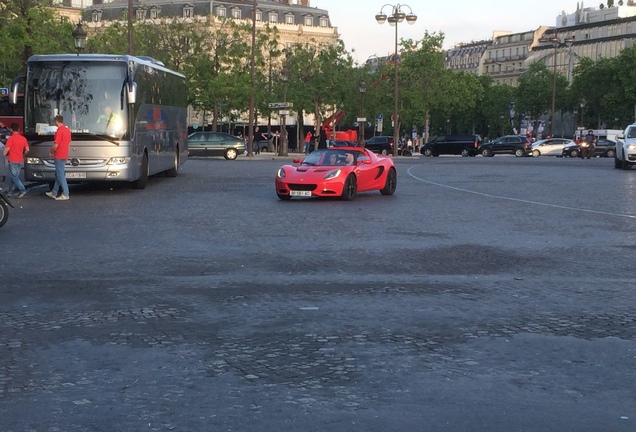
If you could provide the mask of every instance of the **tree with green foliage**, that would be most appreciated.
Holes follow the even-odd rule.
[[[426,31],[422,39],[416,42],[409,40],[402,41],[401,60],[399,65],[400,69],[400,87],[399,91],[400,99],[403,103],[401,112],[402,124],[425,125],[425,134],[428,139],[430,135],[430,122],[431,110],[442,105],[448,96],[442,83],[448,83],[450,75],[448,70],[444,69],[444,55],[442,48],[444,37],[444,33],[430,33]]]

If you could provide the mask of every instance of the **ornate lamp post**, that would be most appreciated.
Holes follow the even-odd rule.
[[[552,100],[550,122],[550,137],[554,137],[554,121],[556,109],[556,87],[557,65],[557,51],[559,46],[564,42],[569,47],[571,47],[575,40],[574,36],[568,36],[562,39],[556,32],[551,36],[541,36],[538,41],[543,44],[547,44],[552,45],[554,49],[553,68]]]
[[[407,5],[396,4],[396,5],[385,4],[381,9],[379,13],[375,16],[376,20],[379,24],[383,24],[388,20],[389,24],[395,27],[394,63],[394,110],[393,114],[394,130],[394,142],[393,155],[397,157],[398,151],[399,134],[400,126],[400,121],[398,113],[398,28],[398,24],[406,20],[408,24],[413,24],[417,20],[417,16],[412,11],[411,7]],[[388,17],[383,11],[386,6],[391,7],[391,13]],[[407,15],[401,8],[409,8],[409,12]]]
[[[361,148],[364,148],[364,126],[366,119],[364,116],[364,95],[366,91],[366,85],[364,82],[360,82],[359,86],[360,98],[360,114],[357,120],[359,124],[358,143]]]
[[[87,34],[85,30],[83,29],[81,21],[79,21],[75,29],[71,32],[74,40],[74,45],[77,51],[77,55],[79,56],[80,52],[85,49],[86,45]]]

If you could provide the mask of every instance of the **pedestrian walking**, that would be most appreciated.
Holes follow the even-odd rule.
[[[20,179],[20,174],[24,161],[24,157],[29,151],[28,143],[25,137],[20,133],[20,129],[18,123],[13,123],[11,126],[12,134],[8,139],[5,145],[3,152],[8,161],[10,174],[10,182],[8,190],[9,195],[14,195],[14,192],[17,193],[17,198],[21,199],[26,196],[27,191]]]
[[[46,193],[47,196],[57,200],[69,200],[69,193],[68,184],[65,175],[65,164],[68,157],[69,148],[71,140],[71,132],[64,124],[64,120],[62,115],[55,115],[55,122],[57,130],[54,136],[54,141],[50,151],[50,156],[54,158],[55,170],[55,182],[51,191]],[[60,186],[62,189],[62,194],[58,196]]]
[[[312,140],[313,136],[312,132],[310,131],[305,135],[304,142],[304,154],[308,154],[309,152],[310,144]]]

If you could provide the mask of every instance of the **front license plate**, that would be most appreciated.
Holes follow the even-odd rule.
[[[311,197],[312,195],[311,191],[295,191],[293,190],[289,192],[291,196],[302,197]]]
[[[67,179],[85,179],[86,177],[86,173],[84,172],[67,172],[66,171],[65,176]]]

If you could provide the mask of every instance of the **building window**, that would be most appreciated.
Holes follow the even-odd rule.
[[[159,14],[159,8],[154,8],[150,10],[150,18],[153,19],[157,19]]]
[[[92,20],[93,22],[97,22],[101,21],[101,19],[102,11],[100,11],[96,10],[92,12]]]
[[[277,23],[278,21],[278,14],[275,12],[269,12],[268,16],[269,18],[269,22],[272,23]]]
[[[241,19],[241,10],[238,8],[233,8],[232,11],[232,17],[235,19]]]
[[[226,17],[226,8],[223,6],[218,6],[217,9],[217,14],[215,14],[219,17]]]
[[[191,6],[185,6],[183,9],[183,17],[186,18],[192,18],[194,14],[194,8]]]
[[[285,19],[285,23],[288,24],[293,25],[295,20],[294,19],[294,15],[292,14],[286,14]]]
[[[256,20],[258,21],[262,21],[262,12],[257,10],[256,13]]]
[[[307,26],[313,26],[313,17],[311,16],[305,16],[304,21],[304,25]]]
[[[328,24],[328,19],[325,17],[321,17],[320,20],[320,26],[323,27],[328,27],[329,23]]]
[[[145,17],[146,12],[145,9],[140,9],[136,10],[136,19],[139,20],[143,20]]]

